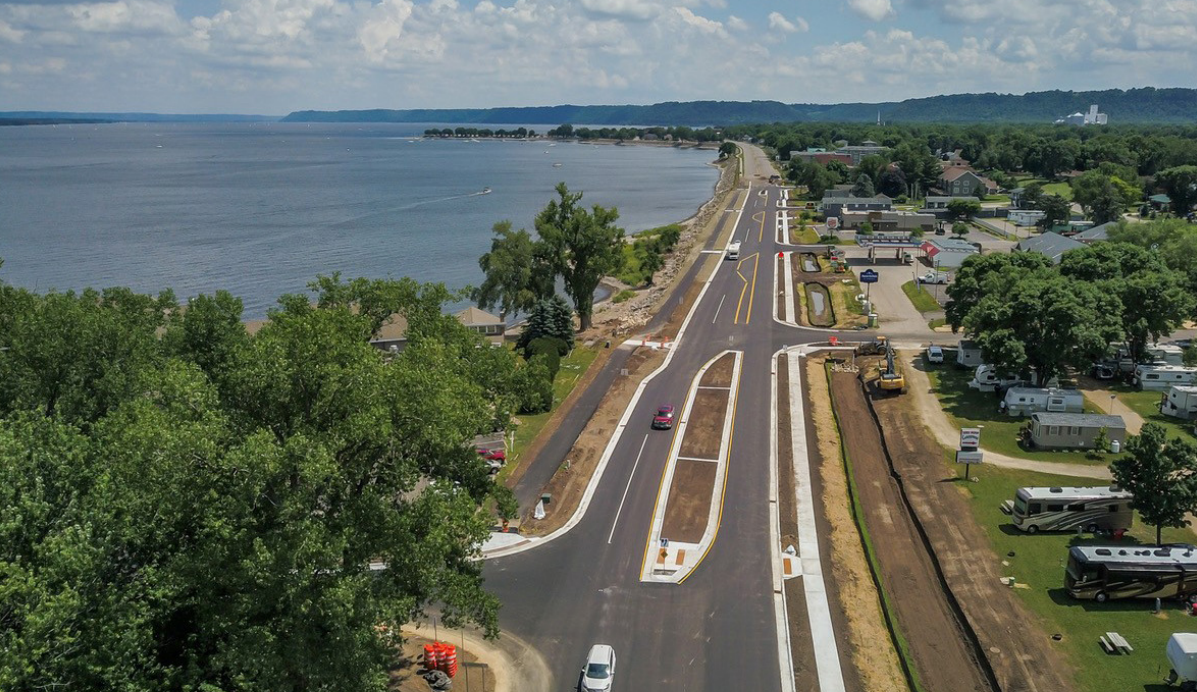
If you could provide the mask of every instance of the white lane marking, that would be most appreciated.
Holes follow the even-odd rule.
[[[645,434],[641,447],[635,460],[633,467],[616,513],[608,540],[608,544],[611,544],[614,531],[616,527],[629,489],[639,462],[643,453],[649,435]]]
[[[714,324],[717,318],[725,299],[726,299],[726,295],[722,296],[716,311],[712,320],[712,324]]]
[[[770,452],[769,495],[771,570],[774,597],[774,613],[781,673],[781,692],[795,692],[795,672],[793,662],[791,636],[781,567],[782,557],[780,546],[780,514],[778,498],[779,486],[777,469],[778,461],[778,359],[785,350],[774,353],[771,362]]]

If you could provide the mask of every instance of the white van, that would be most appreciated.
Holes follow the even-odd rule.
[[[739,241],[733,242],[728,245],[726,253],[726,258],[730,260],[738,260],[740,256],[740,249],[741,245]]]

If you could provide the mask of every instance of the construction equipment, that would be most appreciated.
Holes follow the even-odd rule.
[[[905,393],[906,389],[906,385],[904,375],[898,368],[895,362],[895,357],[892,347],[887,343],[885,349],[886,357],[884,365],[880,368],[880,376],[878,382],[879,389],[886,392]]]
[[[855,351],[856,355],[877,355],[886,354],[888,347],[888,341],[886,336],[877,335],[871,342],[863,342],[857,346]]]

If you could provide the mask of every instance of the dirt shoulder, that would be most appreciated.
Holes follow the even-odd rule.
[[[1062,692],[1071,688],[1068,666],[1036,616],[999,579],[999,557],[991,551],[985,534],[971,517],[969,505],[949,469],[945,468],[943,448],[927,433],[918,415],[902,397],[875,398],[870,401],[879,421],[890,458],[917,519],[930,542],[944,579],[968,620],[1003,690],[1035,692]]]
[[[817,501],[828,528],[819,532],[822,539],[821,554],[831,556],[825,563],[831,569],[826,580],[838,606],[832,609],[841,643],[841,656],[850,656],[843,666],[849,688],[873,692],[903,692],[909,689],[884,620],[879,594],[872,578],[862,544],[851,514],[847,478],[840,454],[838,431],[833,417],[827,380],[823,369],[824,357],[807,359],[803,389],[807,397],[808,439],[816,442],[807,448],[814,465]],[[791,515],[794,489],[792,470],[788,482],[782,482],[781,493],[783,516]],[[788,429],[789,406],[783,406],[778,416],[786,416]],[[779,443],[779,449],[788,450],[788,435]]]
[[[855,495],[862,512],[890,616],[905,647],[915,675],[927,692],[997,692],[986,673],[984,657],[970,643],[968,625],[954,607],[950,595],[941,583],[933,557],[923,540],[914,517],[907,510],[900,487],[891,473],[879,429],[872,416],[858,374],[850,372],[839,372],[832,375],[831,387],[841,435],[847,451]]]

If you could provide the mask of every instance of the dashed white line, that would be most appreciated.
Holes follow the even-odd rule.
[[[644,450],[649,434],[645,434],[641,447],[635,460],[633,467],[616,513],[608,540],[608,544],[611,544],[614,531],[618,522],[620,514],[637,467]]]
[[[716,311],[712,320],[712,324],[714,324],[718,316],[720,310],[726,298],[726,294],[722,296]]]

